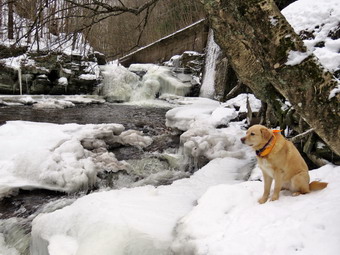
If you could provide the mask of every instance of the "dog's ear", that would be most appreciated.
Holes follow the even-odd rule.
[[[264,127],[260,129],[262,136],[265,140],[269,140],[272,135],[271,132],[266,128]]]

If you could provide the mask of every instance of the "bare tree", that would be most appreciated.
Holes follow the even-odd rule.
[[[10,0],[8,3],[8,23],[7,27],[8,31],[8,39],[14,39],[14,0]]]

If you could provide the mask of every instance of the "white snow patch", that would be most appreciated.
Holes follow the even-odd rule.
[[[293,51],[291,50],[288,54],[287,60],[285,64],[291,66],[300,64],[301,62],[307,58],[310,54],[306,52]]]
[[[94,74],[81,74],[79,77],[79,79],[86,80],[96,80],[97,78],[98,77]]]
[[[66,77],[60,77],[58,80],[58,84],[63,86],[67,86],[68,85],[68,81]]]
[[[246,94],[242,93],[244,94],[239,94],[239,95],[225,102],[223,105],[229,107],[233,106],[234,107],[239,108],[238,112],[244,113],[248,112],[247,105],[247,99],[248,97],[249,104],[252,111],[253,112],[257,112],[260,110],[261,106],[261,100],[257,99],[253,94]]]
[[[329,100],[336,96],[339,92],[340,94],[340,84],[338,84],[337,87],[336,87],[333,89],[332,89],[328,98]]]

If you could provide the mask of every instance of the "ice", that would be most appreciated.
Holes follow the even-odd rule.
[[[203,77],[202,84],[200,92],[200,97],[213,98],[214,96],[215,75],[216,71],[216,61],[219,56],[222,52],[219,46],[215,43],[214,38],[213,30],[211,28],[209,31],[208,38],[205,63]]]
[[[39,101],[33,105],[34,108],[41,109],[61,109],[70,108],[75,106],[72,102],[65,100],[48,98],[40,101]]]
[[[106,147],[111,143],[119,143],[125,145],[130,145],[142,148],[152,144],[152,139],[139,132],[133,130],[125,131],[123,126],[119,124],[100,124],[96,125],[90,124],[86,125],[70,124],[61,125],[44,123],[39,123],[19,121],[10,121],[0,127],[0,148],[2,148],[0,156],[0,198],[5,195],[9,194],[19,188],[29,189],[40,188],[68,192],[72,192],[91,188],[97,182],[97,173],[101,171],[115,171],[129,168],[128,164],[122,161],[118,161],[113,154],[108,153]]]
[[[15,248],[9,247],[6,245],[5,239],[3,235],[3,234],[0,233],[0,254],[7,255],[20,255],[20,254]]]
[[[137,91],[133,95],[131,99],[133,101],[138,101],[148,99],[154,99],[158,95],[167,94],[171,94],[181,96],[185,96],[189,92],[191,87],[191,83],[183,81],[173,73],[172,73],[170,68],[162,66],[146,64],[133,64],[128,70],[141,70],[146,72],[142,79],[141,84]]]
[[[112,63],[101,67],[102,68],[102,72],[104,79],[103,81],[104,85],[102,89],[102,93],[107,101],[114,102],[129,101],[132,93],[137,87],[139,83],[139,77],[135,74],[129,71],[124,67],[116,63]]]
[[[185,82],[171,72],[171,68],[152,64],[134,64],[128,69],[115,63],[102,66],[102,73],[104,77],[104,85],[102,91],[102,93],[107,100],[113,102],[120,102],[139,101],[155,99],[158,96],[165,94],[169,94],[181,96],[185,96],[189,92],[192,85],[190,82]],[[139,81],[139,76],[133,72],[144,72],[143,78]]]

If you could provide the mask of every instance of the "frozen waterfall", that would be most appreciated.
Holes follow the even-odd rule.
[[[106,65],[102,69],[103,80],[102,95],[110,102],[117,102],[140,101],[154,99],[158,96],[168,94],[180,96],[184,96],[189,93],[192,85],[191,80],[192,79],[190,75],[182,74],[180,75],[173,72],[170,67],[160,66],[152,64],[133,64],[128,69],[116,63]],[[141,78],[136,74],[143,74]]]
[[[219,46],[215,43],[214,38],[213,30],[211,28],[209,31],[207,44],[206,51],[205,65],[204,70],[202,84],[200,92],[200,96],[203,97],[209,98],[213,98],[215,90],[214,87],[215,80],[216,66],[216,61],[220,54],[221,54],[221,50]]]

